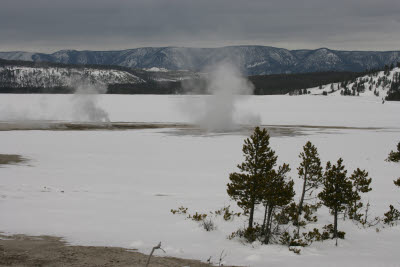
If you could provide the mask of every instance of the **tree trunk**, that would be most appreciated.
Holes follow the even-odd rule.
[[[266,227],[267,213],[268,206],[266,205],[265,204],[265,209],[263,222],[262,227],[261,234],[263,235],[265,232]]]
[[[336,238],[336,247],[337,245],[337,240],[338,236],[337,231],[337,221],[338,213],[337,208],[335,208],[334,213],[334,236],[332,237]]]
[[[306,173],[304,176],[304,181],[303,186],[302,193],[299,204],[297,217],[296,221],[297,225],[297,235],[299,235],[300,227],[299,223],[300,219],[300,216],[302,212],[305,195],[306,185]]]
[[[271,233],[272,214],[273,208],[271,207],[268,208],[268,213],[266,227],[264,243],[267,244],[269,244]]]
[[[254,213],[255,205],[253,201],[252,203],[249,216],[249,222],[248,229],[252,229],[253,227],[253,223]]]
[[[297,218],[296,222],[297,224],[297,235],[299,235],[300,227],[299,223],[300,219],[300,216],[302,212],[303,206],[305,195],[307,179],[307,169],[305,166],[304,177],[304,181],[302,191],[302,193],[299,204]]]

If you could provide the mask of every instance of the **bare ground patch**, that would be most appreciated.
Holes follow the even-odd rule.
[[[67,266],[76,267],[81,266],[94,267],[117,266],[115,267],[130,266],[145,266],[148,256],[134,251],[116,247],[71,246],[68,246],[61,238],[49,236],[41,236],[37,237],[21,235],[5,236],[0,234],[0,266],[30,267],[37,266]],[[157,257],[153,256],[149,266],[158,267],[187,266],[196,267],[211,266],[194,260],[190,260],[168,257]]]
[[[151,123],[129,122],[114,122],[106,123],[98,122],[100,123],[80,122],[65,122],[43,121],[15,121],[13,122],[0,122],[0,131],[30,130],[49,130],[54,131],[61,130],[74,131],[97,130],[133,130],[148,129],[171,128],[187,128],[192,126],[187,124],[175,123]]]
[[[12,154],[0,154],[0,166],[3,165],[10,164],[14,164],[23,163],[27,161],[28,160],[20,155]]]

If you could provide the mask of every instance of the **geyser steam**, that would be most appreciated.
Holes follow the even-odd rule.
[[[40,98],[38,105],[31,105],[29,101],[27,105],[18,105],[16,109],[11,102],[8,106],[0,107],[0,121],[15,121],[22,125],[27,124],[31,125],[33,124],[47,125],[51,121],[56,121],[60,120],[67,121],[90,122],[97,123],[106,123],[110,122],[108,113],[98,104],[98,95],[101,94],[106,93],[107,89],[106,85],[102,83],[98,83],[81,77],[73,77],[68,85],[69,86],[75,89],[74,94],[66,98],[53,97],[55,101],[51,101],[49,97],[45,95],[35,96]]]
[[[74,95],[70,98],[73,105],[73,111],[72,115],[74,121],[95,122],[103,122],[108,123],[110,122],[109,118],[108,113],[97,104],[97,94],[103,94],[107,92],[107,86],[103,84],[98,83],[94,84],[87,82],[80,82],[76,83],[74,87],[76,88]]]
[[[260,124],[260,117],[248,112],[245,114],[237,114],[236,103],[245,96],[240,97],[237,95],[249,95],[253,93],[254,87],[240,72],[238,68],[233,64],[228,62],[223,62],[205,70],[208,74],[206,80],[207,87],[206,90],[210,95],[200,99],[204,101],[195,105],[191,104],[188,108],[194,120],[194,123],[198,125],[204,130],[217,132],[237,130],[242,125],[250,125],[252,126]],[[192,89],[196,88],[188,88]]]

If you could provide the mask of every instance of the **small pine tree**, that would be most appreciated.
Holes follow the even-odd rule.
[[[352,203],[353,195],[352,187],[352,183],[346,176],[347,172],[342,164],[344,159],[338,158],[337,165],[333,165],[329,162],[327,163],[325,172],[324,176],[323,187],[323,191],[318,194],[318,196],[321,200],[324,205],[330,209],[334,217],[334,221],[333,238],[336,238],[336,244],[337,246],[338,230],[338,214],[346,209],[346,207]]]
[[[298,229],[297,234],[299,234],[300,228],[300,222],[299,224],[300,217],[303,211],[303,206],[305,199],[306,193],[310,197],[315,190],[321,185],[323,181],[322,177],[322,168],[321,163],[317,149],[309,140],[303,148],[303,150],[298,157],[302,160],[298,168],[298,172],[299,178],[303,180],[302,191],[298,207],[296,222]]]
[[[400,221],[400,211],[393,207],[393,205],[390,205],[389,207],[389,211],[385,213],[384,214],[384,223],[392,226],[396,224],[399,219]]]
[[[399,162],[400,160],[400,141],[397,145],[397,151],[391,151],[389,154],[388,159],[387,157],[386,161],[391,162]],[[400,178],[398,178],[398,179],[394,181],[394,184],[400,187]]]
[[[384,223],[392,226],[396,224],[400,219],[400,211],[393,207],[393,205],[390,205],[389,208],[390,208],[388,212],[384,213]],[[393,181],[396,186],[400,187],[400,178],[397,178],[399,179]]]
[[[397,151],[391,151],[388,156],[387,161],[392,162],[399,162],[400,160],[400,141],[397,145]]]
[[[253,227],[255,206],[261,203],[265,189],[265,184],[264,177],[272,175],[277,159],[274,152],[269,145],[269,135],[265,129],[262,130],[257,126],[250,138],[245,139],[242,150],[245,158],[245,161],[237,166],[242,173],[231,173],[229,178],[230,182],[227,186],[227,192],[230,197],[237,202],[238,206],[242,208],[245,212],[249,214],[249,220],[247,230],[251,231]]]
[[[351,182],[352,180],[353,188],[353,197],[351,205],[349,207],[348,213],[350,218],[355,220],[360,221],[362,215],[357,212],[364,206],[362,202],[360,202],[361,198],[360,193],[366,193],[372,190],[370,187],[372,180],[371,178],[368,178],[368,174],[365,170],[361,170],[357,168],[350,177]]]
[[[393,181],[396,186],[400,187],[400,178],[398,178],[398,179]]]

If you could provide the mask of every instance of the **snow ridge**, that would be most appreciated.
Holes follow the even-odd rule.
[[[112,84],[141,83],[145,81],[134,75],[125,71],[113,70],[106,70],[87,68],[78,68],[42,67],[37,67],[15,66],[4,66],[0,67],[0,86],[3,87],[17,88],[24,87],[40,87],[44,88],[59,87],[69,87],[74,86],[75,83],[80,81],[92,83],[107,84]]]
[[[342,96],[340,95],[361,96],[375,96],[384,99],[388,94],[391,87],[392,82],[400,75],[400,68],[398,67],[388,71],[381,71],[365,75],[366,76],[359,77],[351,81],[335,83],[331,83],[311,88],[305,89],[308,94],[315,95]],[[297,91],[292,94],[301,94]]]

